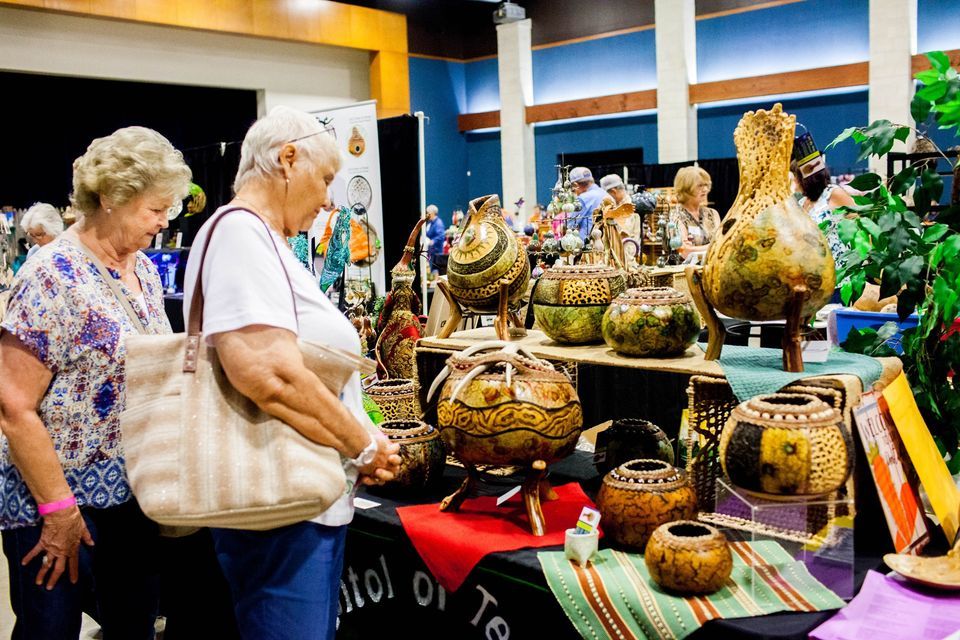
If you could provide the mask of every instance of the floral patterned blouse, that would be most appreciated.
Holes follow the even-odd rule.
[[[50,386],[41,401],[38,412],[53,441],[67,480],[80,506],[103,508],[125,503],[132,496],[126,476],[119,427],[119,416],[124,407],[124,336],[138,331],[92,262],[69,240],[62,236],[39,251],[17,274],[0,328],[15,335],[53,374]],[[0,435],[0,529],[12,529],[37,523],[36,503],[10,457],[8,440]],[[169,333],[171,329],[164,311],[162,286],[156,268],[143,253],[138,253],[135,270],[143,289],[143,299],[119,283],[150,334]]]

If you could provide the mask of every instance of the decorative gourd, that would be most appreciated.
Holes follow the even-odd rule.
[[[784,368],[789,371],[803,371],[799,330],[804,320],[813,316],[831,298],[835,285],[834,260],[825,237],[814,221],[799,205],[791,191],[789,177],[796,116],[785,114],[779,102],[770,110],[749,111],[744,115],[734,133],[739,163],[740,183],[738,194],[707,254],[701,275],[694,266],[687,269],[691,292],[706,319],[711,335],[706,358],[719,358],[724,332],[714,309],[730,317],[761,321],[787,319],[787,329],[784,335]]]
[[[545,272],[538,281],[531,297],[535,316],[538,325],[546,335],[557,342],[579,344],[602,341],[601,319],[612,299],[622,293],[626,287],[624,274],[619,270],[603,265],[557,265]]]

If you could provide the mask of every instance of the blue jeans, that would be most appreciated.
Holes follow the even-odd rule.
[[[340,580],[342,571],[346,526],[330,527],[308,522],[303,522],[281,528],[265,531],[247,531],[224,529],[211,529],[218,558],[232,593],[238,628],[243,638],[251,640],[332,640],[335,636]]]
[[[42,561],[42,552],[26,566],[21,566],[21,560],[36,544],[40,537],[42,525],[2,531],[2,542],[9,569],[11,603],[16,619],[12,640],[75,640],[80,634],[82,608],[85,596],[92,592],[95,596],[98,620],[103,631],[104,640],[152,640],[159,596],[159,577],[156,564],[158,533],[157,525],[145,517],[134,499],[121,505],[104,509],[83,508],[81,512],[95,543],[94,547],[80,546],[80,581],[72,585],[66,571],[51,591],[34,583]]]

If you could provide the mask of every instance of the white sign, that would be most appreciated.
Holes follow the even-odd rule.
[[[331,187],[331,199],[336,207],[345,206],[349,209],[361,204],[366,210],[366,217],[373,231],[383,244],[383,219],[378,132],[377,127],[376,102],[372,100],[311,112],[333,133],[341,150],[342,166]],[[379,295],[383,295],[385,291],[385,270],[382,248],[372,267],[372,277]],[[313,229],[316,233],[318,242],[326,226],[328,215],[322,211]],[[351,267],[351,274],[356,271],[362,275],[370,272],[366,266],[359,272],[356,267]],[[371,245],[377,240],[371,236]],[[371,251],[377,250],[371,246]]]

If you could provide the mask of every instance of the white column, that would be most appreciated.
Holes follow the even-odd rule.
[[[697,118],[696,107],[689,104],[689,86],[696,82],[696,26],[694,0],[655,0],[655,31],[657,78],[657,109],[659,164],[696,160],[698,156]]]
[[[497,26],[500,106],[500,127],[502,178],[503,186],[502,205],[512,210],[515,203],[522,197],[525,203],[517,218],[522,221],[527,219],[537,199],[535,149],[533,125],[526,123],[526,106],[533,104],[533,90],[531,33],[532,21],[528,19]]]
[[[868,119],[871,123],[882,118],[897,124],[914,125],[910,112],[910,104],[914,90],[914,82],[912,78],[911,59],[917,48],[917,0],[870,0],[869,7],[869,82]],[[869,162],[871,171],[882,174],[886,174],[886,161],[872,156]],[[893,151],[906,151],[905,144],[896,142]]]

